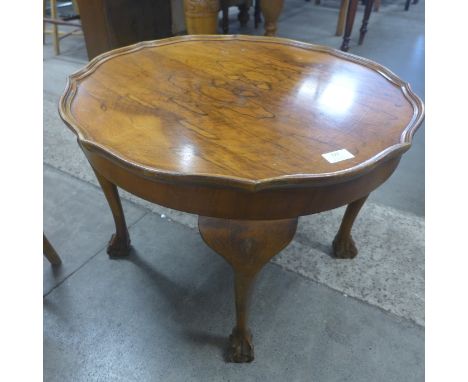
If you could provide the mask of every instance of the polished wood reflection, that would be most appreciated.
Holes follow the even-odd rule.
[[[279,39],[241,36],[201,36],[197,37],[181,37],[137,45],[102,56],[73,78],[70,90],[62,101],[61,112],[66,122],[86,140],[99,145],[112,156],[169,177],[184,175],[232,179],[247,185],[272,180],[323,177],[372,163],[390,149],[404,149],[421,118],[423,106],[403,82],[384,68],[372,62],[326,48]],[[321,155],[340,149],[347,149],[355,158],[331,164]]]

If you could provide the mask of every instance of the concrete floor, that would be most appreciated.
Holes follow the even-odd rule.
[[[231,271],[222,259],[205,246],[195,230],[161,217],[138,204],[123,200],[134,251],[128,259],[110,262],[104,249],[113,229],[111,214],[100,189],[49,165],[44,165],[44,229],[64,260],[62,267],[55,270],[44,260],[44,381],[257,381],[424,381],[424,328],[409,320],[394,315],[273,264],[267,266],[258,278],[251,317],[257,359],[250,365],[235,365],[224,362],[226,339],[233,325],[234,312]],[[364,46],[351,45],[351,52],[380,62],[411,83],[414,90],[424,99],[424,1],[403,12],[403,1],[383,1],[384,6],[380,13],[372,15]],[[386,206],[420,216],[424,215],[424,128],[416,135],[413,147],[405,156],[393,177],[371,196],[371,200]],[[279,36],[338,47],[341,39],[333,36],[336,20],[336,1],[328,0],[321,7],[299,0],[288,0],[279,26]],[[62,55],[54,58],[49,43],[44,48],[44,93],[46,99],[56,99],[63,89],[67,74],[79,69],[87,59],[82,37],[72,37],[62,41]],[[238,31],[234,11],[231,17],[232,32],[255,33],[251,25]],[[356,18],[355,32],[359,27],[361,13]]]
[[[232,276],[229,266],[203,243],[197,232],[174,222],[170,222],[130,202],[123,201],[132,239],[133,251],[127,259],[110,261],[105,252],[105,246],[112,227],[112,219],[103,195],[98,188],[45,165],[44,170],[44,230],[49,233],[64,262],[60,269],[54,269],[44,260],[45,278],[44,317],[44,381],[207,381],[360,381],[424,381],[424,332],[421,326],[392,315],[271,264],[265,267],[257,281],[250,320],[255,342],[256,358],[252,364],[237,365],[225,362],[226,338],[234,324]]]

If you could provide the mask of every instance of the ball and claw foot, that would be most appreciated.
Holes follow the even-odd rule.
[[[113,234],[108,244],[107,248],[107,252],[110,258],[119,258],[127,256],[129,254],[131,246],[130,245],[130,239],[128,235],[123,239],[122,239],[115,234]]]
[[[248,363],[253,361],[254,357],[254,350],[252,342],[252,336],[250,332],[244,333],[239,332],[236,327],[234,328],[229,338],[230,344],[230,350],[228,359],[230,362],[241,363]]]
[[[334,257],[340,259],[351,259],[355,257],[358,253],[355,243],[351,236],[347,238],[343,238],[337,235],[333,241],[333,247]]]

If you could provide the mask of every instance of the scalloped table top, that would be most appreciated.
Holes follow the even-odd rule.
[[[401,79],[379,64],[332,49],[283,39],[247,36],[185,36],[137,44],[106,53],[95,58],[82,70],[72,75],[60,104],[60,116],[78,136],[82,144],[88,145],[121,164],[142,170],[146,174],[173,180],[188,176],[213,182],[227,180],[246,187],[262,184],[314,182],[335,176],[356,175],[392,155],[402,153],[410,147],[412,136],[423,119],[423,106],[421,101]],[[332,163],[322,155],[344,149],[353,154],[351,158]]]

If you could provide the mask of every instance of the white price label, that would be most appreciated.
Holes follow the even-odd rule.
[[[330,163],[336,163],[345,160],[349,159],[354,158],[354,155],[349,152],[349,151],[345,149],[340,149],[342,150],[339,150],[323,154],[321,155]]]

